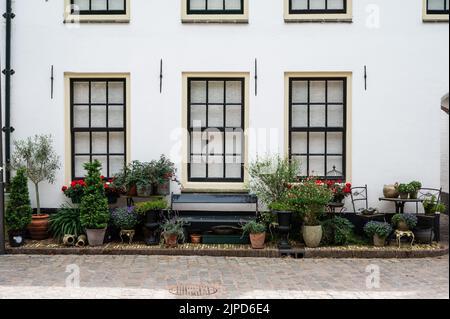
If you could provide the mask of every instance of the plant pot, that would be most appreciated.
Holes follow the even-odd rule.
[[[321,225],[317,226],[303,226],[303,238],[305,243],[308,248],[315,248],[319,247],[322,240],[323,234],[323,230]]]
[[[201,244],[202,240],[202,236],[197,234],[192,234],[190,235],[191,243],[194,244]]]
[[[424,243],[431,244],[435,237],[435,234],[432,228],[418,228],[420,229],[415,229],[414,233],[415,235],[415,242],[420,243]]]
[[[386,238],[382,238],[375,234],[373,237],[373,242],[375,247],[384,247],[386,242]]]
[[[138,186],[134,185],[130,187],[127,193],[128,196],[137,196],[137,187]]]
[[[264,249],[265,247],[265,245],[266,233],[261,233],[259,234],[250,234],[250,239],[252,248],[255,249]]]
[[[116,204],[118,201],[119,196],[115,194],[110,194],[108,195],[107,196],[108,200],[108,204],[111,205]]]
[[[80,204],[81,202],[81,198],[71,198],[72,203],[75,204]]]
[[[40,215],[33,215],[31,224],[27,227],[33,240],[43,240],[48,238],[49,217],[50,216],[46,214],[42,214]]]
[[[292,212],[286,211],[273,211],[273,214],[276,214],[278,223],[278,231],[280,235],[280,241],[278,244],[278,248],[282,250],[287,250],[292,248],[290,244],[288,239],[290,230],[291,230]]]
[[[87,229],[86,231],[88,242],[90,246],[102,246],[104,242],[106,232],[106,228],[104,229]]]
[[[412,199],[417,199],[418,197],[418,191],[414,191],[414,192],[409,193],[409,198]]]
[[[399,184],[394,184],[396,185],[385,185],[383,191],[384,197],[387,198],[398,198],[399,194],[397,189],[398,185]]]
[[[399,195],[401,199],[408,199],[409,197],[409,193],[400,193]]]
[[[397,230],[402,231],[409,231],[410,229],[407,223],[403,221],[399,221],[401,222],[398,222],[397,226]]]
[[[24,242],[23,234],[19,232],[11,232],[13,233],[9,233],[8,236],[9,243],[11,247],[16,248],[21,246],[25,243]]]
[[[169,248],[174,248],[178,246],[178,235],[176,234],[164,234],[164,238],[166,247]]]
[[[170,195],[170,184],[171,184],[170,180],[166,180],[164,183],[160,184],[156,184],[155,187],[155,191],[157,195],[164,196]]]
[[[149,197],[151,196],[153,192],[153,188],[152,185],[146,185],[148,186],[137,187],[137,196],[140,197]]]
[[[80,247],[78,248],[85,247],[87,245],[88,241],[86,235],[82,235],[78,236],[78,237],[76,241],[76,247]]]

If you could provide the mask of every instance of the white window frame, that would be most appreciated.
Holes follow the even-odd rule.
[[[90,15],[84,15],[73,14],[71,11],[71,0],[64,0],[64,23],[130,23],[130,0],[126,0],[126,13],[124,14],[98,15],[94,14]]]
[[[309,14],[298,14],[290,13],[290,0],[284,0],[284,18],[285,22],[353,22],[353,0],[346,0],[346,13],[331,13]]]
[[[449,22],[449,15],[447,14],[429,14],[428,11],[428,0],[423,0],[423,22]]]
[[[242,14],[188,14],[188,0],[181,0],[181,19],[183,23],[248,23],[249,17],[249,0],[244,0],[244,6]]]

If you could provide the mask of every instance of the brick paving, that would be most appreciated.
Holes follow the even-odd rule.
[[[448,256],[430,259],[378,259],[374,260],[360,259],[282,259],[219,257],[147,256],[35,256],[18,255],[0,257],[0,298],[187,298],[170,294],[169,289],[181,284],[205,285],[217,288],[217,294],[204,298],[340,298],[449,298],[449,261]],[[380,288],[367,288],[366,281],[369,274],[367,267],[371,265],[380,269]],[[75,278],[79,268],[79,286],[70,278]]]

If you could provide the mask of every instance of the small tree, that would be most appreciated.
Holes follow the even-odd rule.
[[[82,226],[86,229],[103,229],[107,227],[110,216],[108,201],[105,192],[103,182],[101,178],[101,163],[97,160],[93,162],[84,164],[84,167],[87,172],[85,179],[86,185],[79,209],[80,209],[80,218]]]
[[[16,232],[24,230],[31,223],[32,217],[32,210],[30,202],[29,195],[26,173],[26,169],[22,168],[17,171],[16,175],[13,179],[11,185],[11,190],[10,199],[7,208],[5,218],[6,224],[10,232]]]
[[[30,137],[25,140],[14,141],[15,151],[12,157],[12,167],[17,170],[21,168],[25,168],[27,177],[32,181],[35,187],[36,198],[37,214],[41,214],[39,190],[39,184],[44,181],[54,184],[56,172],[60,167],[60,162],[59,157],[53,149],[53,141],[51,135],[35,135],[34,138]]]

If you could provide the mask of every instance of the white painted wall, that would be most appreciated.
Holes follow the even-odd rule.
[[[441,187],[443,188],[443,192],[449,194],[449,115],[443,111],[441,111]],[[447,95],[447,98],[443,100],[442,106],[446,107],[448,110],[449,104],[449,100]]]
[[[16,129],[13,138],[23,138],[36,133],[53,133],[59,154],[64,152],[64,102],[63,74],[67,71],[78,72],[131,72],[131,155],[133,159],[148,160],[158,157],[160,153],[169,153],[176,142],[170,138],[172,132],[181,126],[182,83],[181,72],[186,71],[240,71],[253,72],[253,60],[259,58],[259,96],[250,95],[250,127],[255,128],[273,128],[278,131],[279,150],[284,148],[284,71],[353,71],[353,184],[369,184],[371,205],[376,206],[384,184],[419,179],[426,185],[440,185],[440,111],[436,104],[449,88],[449,23],[422,23],[422,0],[354,0],[354,24],[329,23],[323,24],[286,24],[283,20],[283,0],[250,0],[250,23],[246,25],[187,25],[180,22],[180,0],[132,0],[131,23],[115,25],[105,24],[75,26],[63,24],[63,1],[14,1],[14,11],[17,16],[14,20],[13,66],[16,71],[13,81],[12,108],[12,124]],[[42,202],[45,207],[57,207],[64,199],[59,190],[65,179],[62,169],[55,185],[46,185],[42,191]],[[379,12],[379,28],[369,28],[366,22],[374,4]],[[159,94],[159,59],[164,58],[164,92]],[[55,99],[50,99],[50,67],[55,66]],[[363,66],[368,66],[368,91],[364,91]],[[3,47],[4,25],[2,21],[1,40]],[[4,8],[5,0],[0,0],[0,8]],[[253,144],[250,151],[255,154],[256,150]]]

